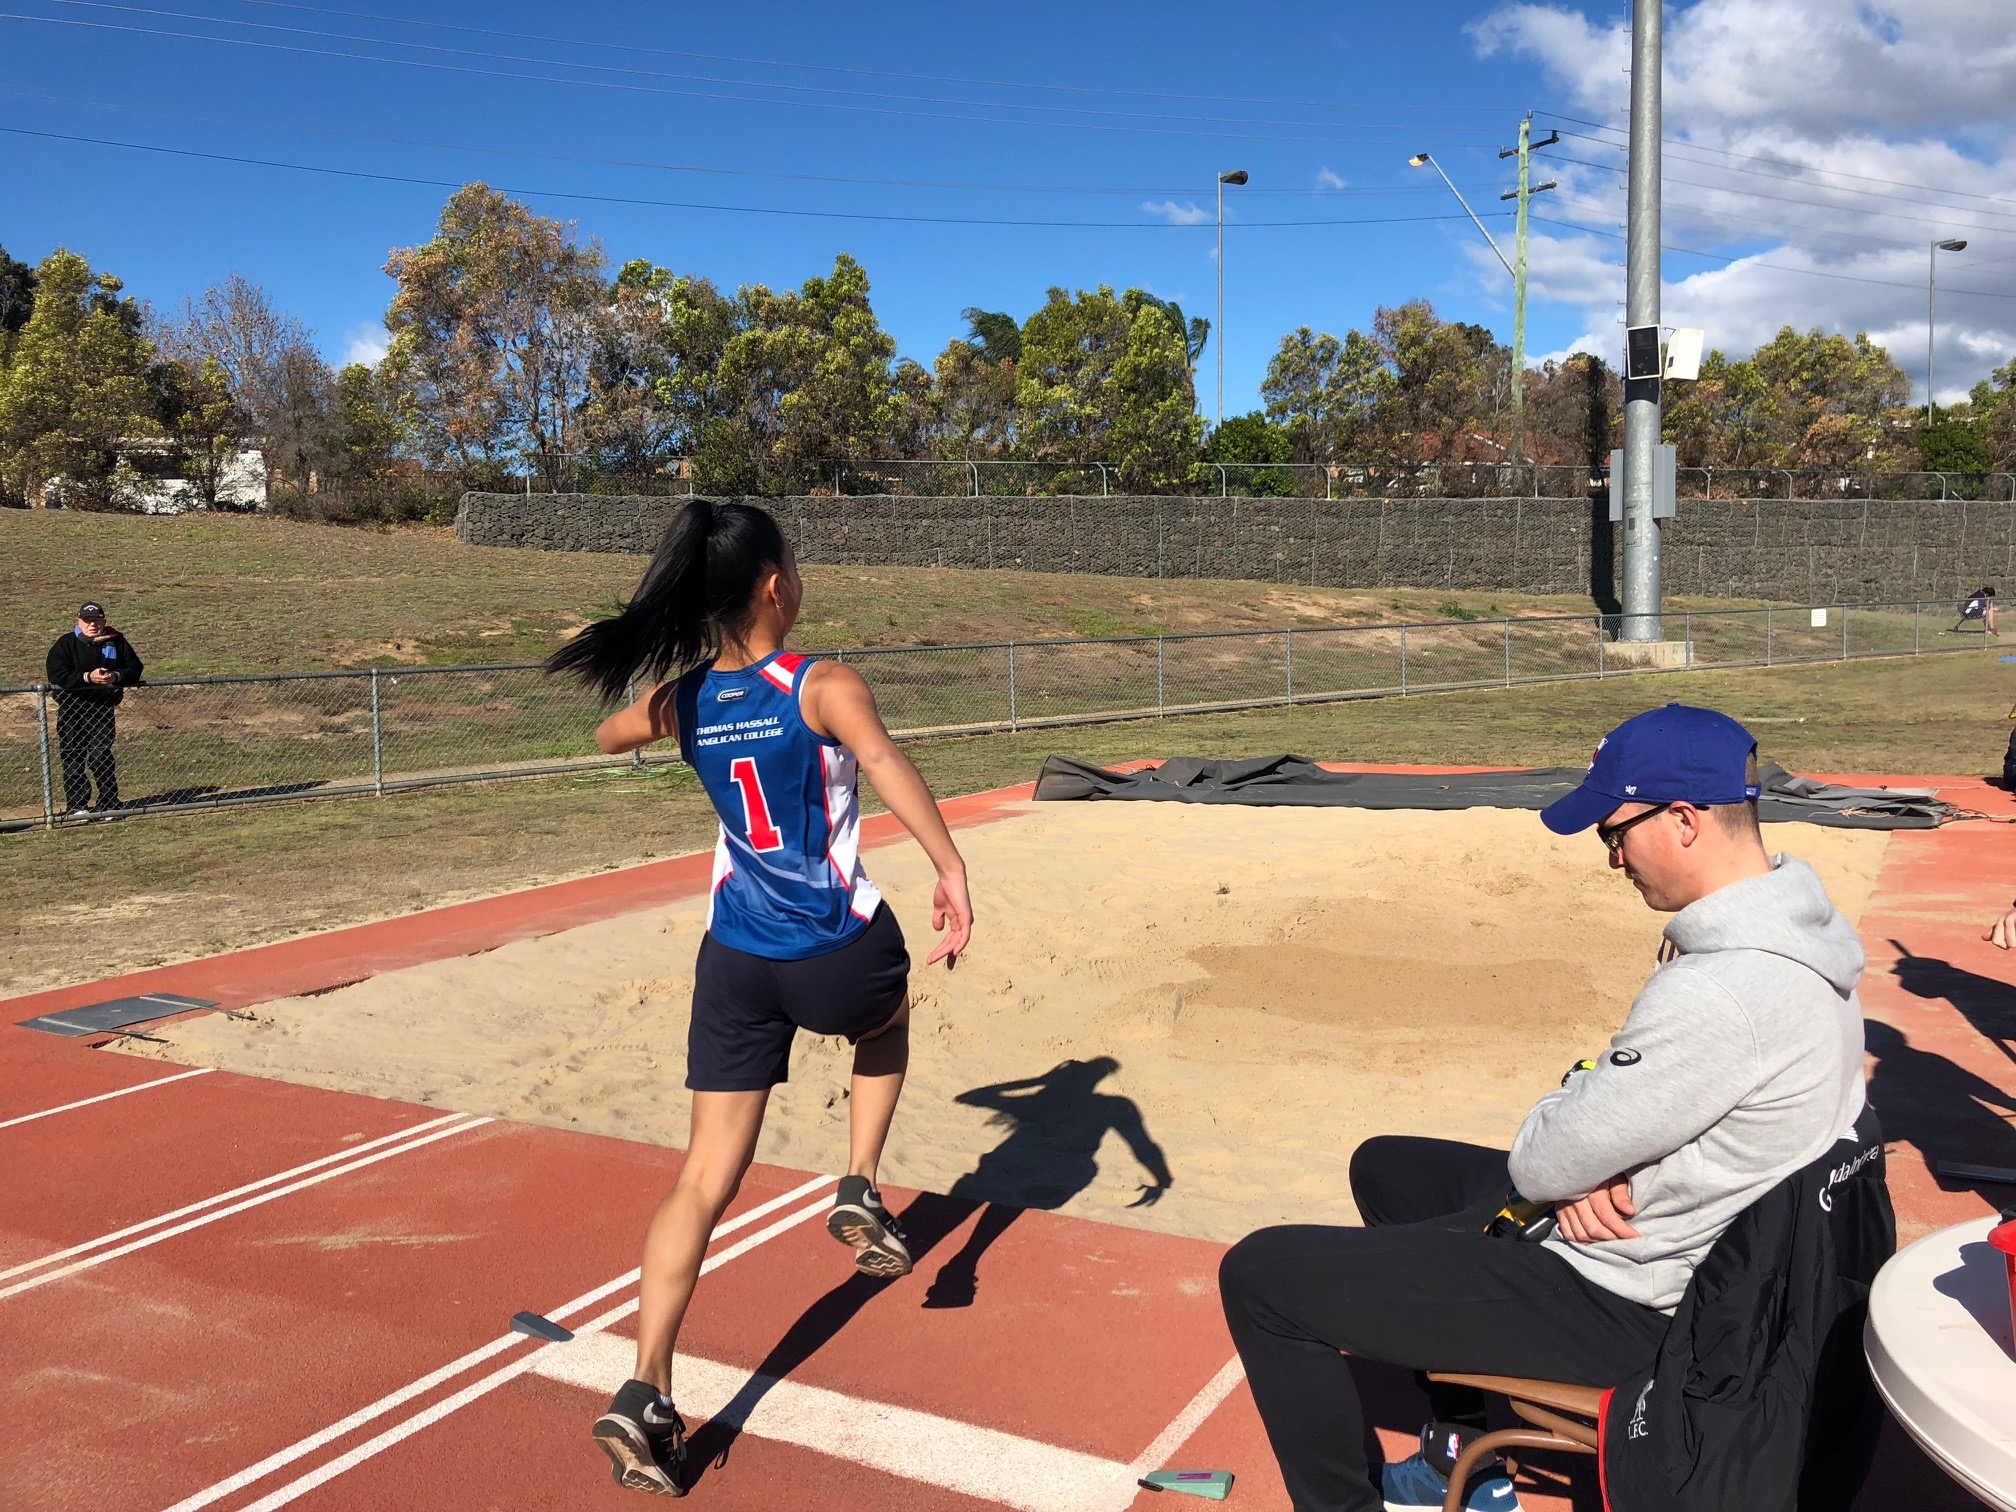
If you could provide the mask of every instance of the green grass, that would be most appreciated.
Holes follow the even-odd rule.
[[[92,977],[705,847],[714,827],[703,796],[682,768],[497,783],[368,799],[225,811],[0,837],[0,984],[14,991]],[[1980,653],[1711,673],[1682,673],[919,742],[908,747],[941,797],[1028,780],[1051,751],[1102,762],[1161,755],[1249,756],[1289,751],[1322,759],[1496,765],[1583,764],[1601,733],[1632,713],[1673,699],[1714,705],[1752,723],[1767,756],[1797,770],[1950,774],[1995,772],[2009,731],[2016,670]]]

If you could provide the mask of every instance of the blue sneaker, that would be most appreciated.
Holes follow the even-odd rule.
[[[1426,1456],[1431,1433],[1448,1436],[1443,1463],[1452,1462],[1461,1449],[1461,1442],[1455,1432],[1441,1425],[1429,1424],[1422,1432],[1424,1451],[1384,1468],[1381,1481],[1382,1498],[1387,1512],[1441,1512],[1450,1481]],[[1492,1455],[1472,1474],[1468,1494],[1462,1504],[1467,1512],[1517,1512],[1520,1506],[1513,1483],[1506,1474],[1503,1462]]]

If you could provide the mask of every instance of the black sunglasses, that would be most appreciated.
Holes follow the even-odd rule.
[[[1624,835],[1632,828],[1672,808],[1672,802],[1664,802],[1614,825],[1597,824],[1596,829],[1597,836],[1604,844],[1613,858],[1620,853]]]

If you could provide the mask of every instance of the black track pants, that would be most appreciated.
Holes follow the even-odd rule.
[[[1351,1163],[1352,1192],[1368,1227],[1286,1226],[1258,1231],[1232,1248],[1220,1266],[1221,1295],[1227,1319],[1296,1512],[1379,1512],[1382,1503],[1366,1464],[1363,1413],[1345,1354],[1420,1370],[1524,1376],[1607,1387],[1650,1365],[1667,1328],[1666,1315],[1606,1292],[1538,1243],[1486,1237],[1482,1231],[1509,1188],[1505,1153],[1449,1141],[1384,1136],[1362,1144]],[[1481,1422],[1481,1402],[1474,1392],[1436,1388],[1436,1416]]]
[[[98,808],[116,808],[119,800],[114,745],[116,734],[116,712],[112,706],[72,701],[59,703],[57,729],[66,806],[72,812],[92,805],[92,782],[96,782]]]

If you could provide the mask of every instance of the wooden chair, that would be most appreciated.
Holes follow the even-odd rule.
[[[1442,1512],[1461,1512],[1467,1482],[1478,1461],[1500,1448],[1543,1449],[1595,1456],[1598,1452],[1598,1429],[1603,1391],[1599,1388],[1522,1378],[1430,1372],[1430,1381],[1471,1387],[1506,1398],[1515,1414],[1532,1426],[1492,1431],[1470,1442],[1455,1464]]]

